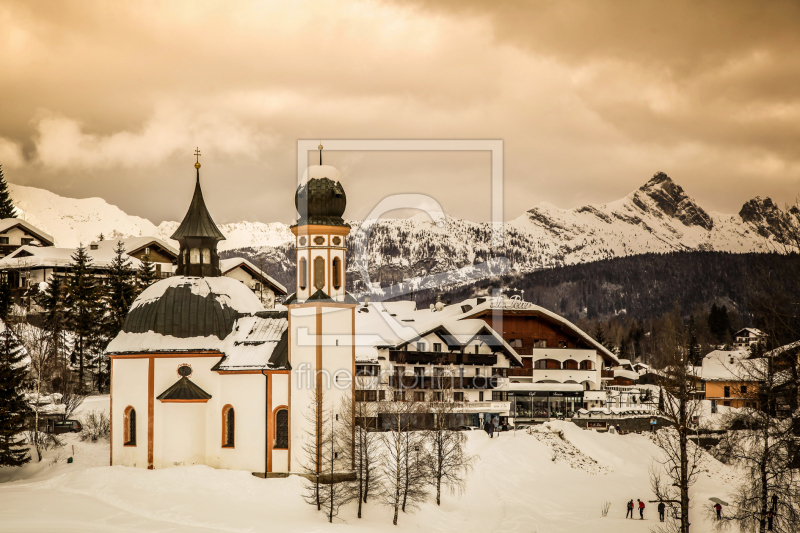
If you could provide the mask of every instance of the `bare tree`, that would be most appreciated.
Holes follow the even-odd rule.
[[[34,412],[33,443],[37,453],[37,461],[41,461],[44,444],[40,438],[39,431],[39,422],[42,396],[48,377],[48,372],[54,353],[51,348],[50,339],[45,331],[25,323],[21,323],[14,326],[14,330],[27,352],[30,359],[32,390],[32,408]]]
[[[377,393],[373,386],[374,377],[356,376],[356,397],[346,396],[342,403],[342,423],[339,427],[340,448],[350,463],[356,475],[356,481],[350,485],[354,499],[358,501],[357,512],[358,519],[362,517],[362,504],[367,503],[370,492],[374,494],[380,491],[380,473],[378,467],[378,455],[380,451],[380,434],[376,431],[378,414]]]
[[[326,461],[325,444],[330,438],[330,413],[324,407],[324,389],[314,387],[311,394],[310,404],[304,416],[308,423],[308,428],[305,432],[306,437],[302,445],[306,460],[302,467],[308,481],[305,488],[304,498],[307,503],[315,505],[319,511],[327,503],[324,499],[325,494],[321,489],[321,477],[325,471]]]
[[[689,352],[684,333],[680,327],[672,327],[664,334],[662,355],[667,366],[657,381],[660,388],[660,400],[659,405],[662,415],[671,423],[671,427],[657,431],[655,435],[655,443],[663,452],[661,459],[655,459],[650,474],[651,485],[658,501],[663,502],[673,510],[673,516],[677,516],[678,524],[669,523],[661,527],[683,533],[689,533],[690,488],[697,480],[703,461],[703,450],[688,440],[693,430],[690,425],[700,413],[700,402],[695,399],[695,377],[685,357]]]
[[[454,430],[455,405],[451,389],[443,388],[441,392],[441,401],[431,403],[430,411],[433,416],[433,423],[426,436],[430,451],[430,464],[427,470],[429,482],[436,490],[436,504],[441,505],[441,494],[443,485],[452,494],[460,495],[463,491],[466,483],[466,477],[476,459],[465,452],[464,448],[466,441],[465,433]]]
[[[399,389],[391,389],[386,392],[392,392],[392,399],[382,405],[382,414],[388,422],[391,429],[382,433],[383,455],[381,463],[381,469],[384,480],[384,489],[381,500],[383,504],[393,509],[393,524],[397,525],[399,510],[410,511],[417,508],[426,497],[425,486],[425,476],[418,473],[425,467],[424,441],[420,436],[414,435],[412,429],[413,417],[419,411],[417,402],[406,401],[406,391]]]
[[[343,463],[346,456],[341,450],[341,440],[336,436],[341,434],[340,428],[335,425],[337,418],[351,418],[350,412],[339,415],[341,417],[327,416],[330,426],[323,436],[322,449],[322,469],[326,476],[320,481],[317,476],[317,487],[318,501],[325,502],[325,510],[330,524],[337,515],[341,507],[355,498],[351,480],[337,479],[337,466]],[[342,454],[342,459],[338,456]]]
[[[725,519],[736,521],[742,532],[766,532],[768,524],[768,513],[772,512],[773,531],[790,532],[800,531],[800,476],[792,468],[794,437],[790,409],[784,409],[793,398],[786,396],[785,385],[796,379],[797,365],[792,351],[780,348],[763,355],[763,347],[756,345],[753,350],[753,358],[743,360],[730,367],[732,382],[741,383],[739,390],[733,392],[746,407],[725,414],[724,425],[728,430],[721,444],[728,462],[738,467],[744,474],[733,495],[733,511]]]

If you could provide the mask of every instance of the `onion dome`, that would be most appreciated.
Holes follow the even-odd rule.
[[[231,332],[237,318],[265,310],[257,296],[241,282],[235,279],[226,277],[212,277],[208,278],[176,276],[159,281],[150,286],[134,301],[121,330],[127,333],[153,333],[180,338],[206,337],[214,336],[221,340],[225,339]],[[155,344],[152,349],[159,348]]]
[[[346,196],[343,188],[339,181],[340,175],[336,168],[326,165],[316,165],[308,168],[304,177],[304,183],[298,187],[295,197],[295,203],[299,216],[296,226],[310,225],[347,226],[342,217],[346,207]]]

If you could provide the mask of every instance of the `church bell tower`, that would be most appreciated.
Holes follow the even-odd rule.
[[[289,357],[292,370],[291,389],[291,432],[293,445],[291,451],[291,469],[299,469],[308,463],[307,450],[314,447],[314,420],[333,419],[333,424],[341,424],[344,416],[352,415],[340,412],[343,400],[355,395],[355,309],[358,303],[345,289],[345,239],[351,229],[342,218],[346,205],[346,198],[338,170],[331,166],[315,165],[308,168],[304,181],[296,190],[295,203],[299,216],[296,224],[290,228],[296,239],[297,267],[296,292],[284,303],[289,309]],[[346,477],[353,465],[340,460],[335,469]],[[315,416],[310,416],[309,408],[318,410]],[[315,398],[323,398],[321,405]]]

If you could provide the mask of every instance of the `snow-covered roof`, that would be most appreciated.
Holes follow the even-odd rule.
[[[153,236],[142,236],[138,237],[129,237],[117,239],[107,239],[100,241],[94,241],[90,243],[90,247],[97,246],[99,250],[108,249],[113,252],[119,242],[123,243],[126,253],[131,254],[149,245],[156,244],[160,247],[176,257],[179,255],[179,251],[165,241]]]
[[[70,265],[73,261],[72,256],[77,252],[75,248],[42,247],[26,245],[19,248],[4,258],[0,260],[0,270],[7,269],[19,269],[65,267]],[[116,254],[110,249],[87,250],[86,254],[91,258],[90,268],[109,268]],[[130,266],[135,269],[142,264],[138,259],[128,256]]]
[[[377,348],[398,348],[434,332],[442,338],[446,344],[453,346],[466,346],[476,338],[491,346],[501,347],[504,353],[520,366],[522,362],[515,350],[495,331],[483,320],[466,318],[462,313],[456,314],[441,312],[434,313],[427,310],[417,310],[414,302],[384,302],[356,308],[356,331],[358,335],[356,350],[357,356],[377,359]]]
[[[122,332],[109,344],[107,352],[113,354],[183,351],[218,351],[223,357],[212,369],[221,371],[270,370],[287,368],[286,359],[288,320],[286,312],[274,311],[265,311],[252,316],[242,316],[235,321],[232,333],[222,340],[215,336],[180,338],[150,331],[143,333],[130,333]]]
[[[715,350],[704,357],[702,364],[702,379],[705,381],[757,381],[756,377],[760,374],[760,366],[765,361],[762,359],[747,360],[748,353],[741,351],[731,351]]]
[[[245,266],[253,271],[259,277],[264,281],[270,284],[281,295],[286,295],[287,291],[286,287],[257,267],[251,262],[244,258],[237,257],[235,258],[221,259],[219,263],[220,269],[224,275],[235,269],[235,268]]]
[[[760,330],[755,328],[751,328],[747,327],[748,328],[743,328],[738,331],[734,334],[734,337],[741,336],[751,336],[758,337],[765,336],[765,333]],[[749,335],[744,335],[746,333]]]
[[[36,227],[24,220],[16,218],[6,218],[1,220],[0,221],[0,233],[4,233],[13,227],[20,226],[28,233],[36,237],[46,246],[52,246],[54,243],[54,237]]]

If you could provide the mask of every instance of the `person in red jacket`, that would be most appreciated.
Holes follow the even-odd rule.
[[[634,506],[632,498],[627,504],[626,520],[627,519],[629,515],[632,520],[633,518],[633,512]]]
[[[637,498],[640,515],[640,519],[643,520],[643,513],[645,506],[644,502]]]
[[[716,503],[714,507],[714,508],[716,512],[717,519],[720,520],[721,518],[721,514],[722,506],[720,503]]]

